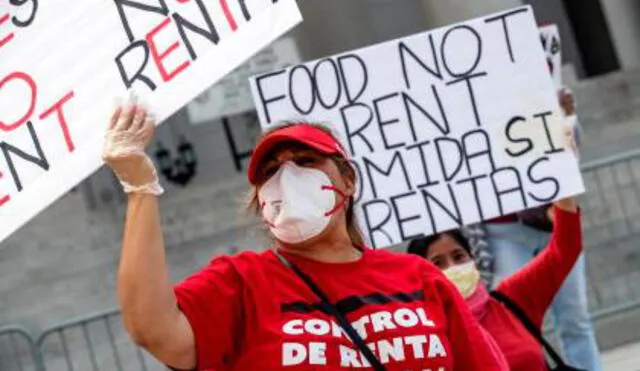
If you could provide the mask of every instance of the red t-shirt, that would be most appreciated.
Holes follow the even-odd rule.
[[[579,213],[571,213],[555,208],[554,215],[554,231],[547,247],[532,261],[516,273],[503,281],[496,289],[517,303],[539,329],[542,325],[544,316],[553,299],[571,270],[582,251],[582,239]],[[543,371],[547,370],[541,346],[533,336],[528,332],[517,318],[501,303],[491,297],[486,311],[478,320],[493,337],[505,356],[512,371]]]
[[[292,270],[281,263],[271,250],[260,254],[247,252],[234,256],[215,259],[205,268],[177,286],[175,292],[180,307],[192,326],[195,338],[198,370],[318,370],[371,369],[356,347],[343,333],[332,317],[321,310],[319,300]],[[497,363],[461,296],[434,265],[418,257],[379,250],[365,249],[363,257],[353,263],[327,264],[287,255],[289,259],[314,280],[348,319],[388,370],[417,371],[449,371],[498,370]]]

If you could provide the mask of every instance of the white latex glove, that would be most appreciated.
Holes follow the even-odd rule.
[[[123,187],[124,193],[145,193],[155,195],[161,195],[164,191],[160,184],[154,164],[144,151],[153,136],[155,126],[155,121],[142,106],[130,103],[122,107],[118,107],[112,115],[105,138],[102,155],[103,160],[111,167]]]

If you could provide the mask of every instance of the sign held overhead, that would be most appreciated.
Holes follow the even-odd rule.
[[[0,9],[0,166],[0,242],[51,203],[101,166],[100,153],[108,119],[115,97],[124,95],[132,88],[160,122],[191,100],[260,49],[280,36],[302,19],[294,0],[209,1],[151,0],[86,0],[75,2],[73,6],[62,0],[34,1],[12,1]]]
[[[379,247],[521,210],[582,192],[583,185],[575,155],[565,148],[562,133],[562,115],[540,41],[540,35],[530,6],[515,9],[391,41],[254,77],[251,85],[262,127],[267,130],[289,120],[328,124],[338,134],[353,158],[353,163],[359,174],[359,217],[364,230],[372,245]]]

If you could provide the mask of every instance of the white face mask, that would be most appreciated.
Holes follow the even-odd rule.
[[[333,186],[329,177],[322,171],[312,168],[299,167],[294,162],[285,162],[269,180],[260,187],[258,194],[261,205],[263,216],[271,231],[277,239],[286,243],[294,244],[302,242],[317,236],[327,228],[331,220],[331,216],[343,205],[344,200],[336,206],[336,192],[341,193]]]
[[[471,261],[471,262],[451,267],[443,271],[444,275],[456,286],[465,299],[471,296],[475,291],[480,281],[480,274],[476,267],[475,262]]]

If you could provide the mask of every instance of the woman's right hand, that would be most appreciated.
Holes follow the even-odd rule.
[[[117,108],[112,115],[105,137],[102,154],[102,158],[112,169],[122,185],[125,193],[145,193],[159,195],[164,191],[160,185],[155,167],[150,158],[146,155],[145,150],[153,135],[155,127],[155,121],[142,106],[135,104],[127,104],[126,106]]]

